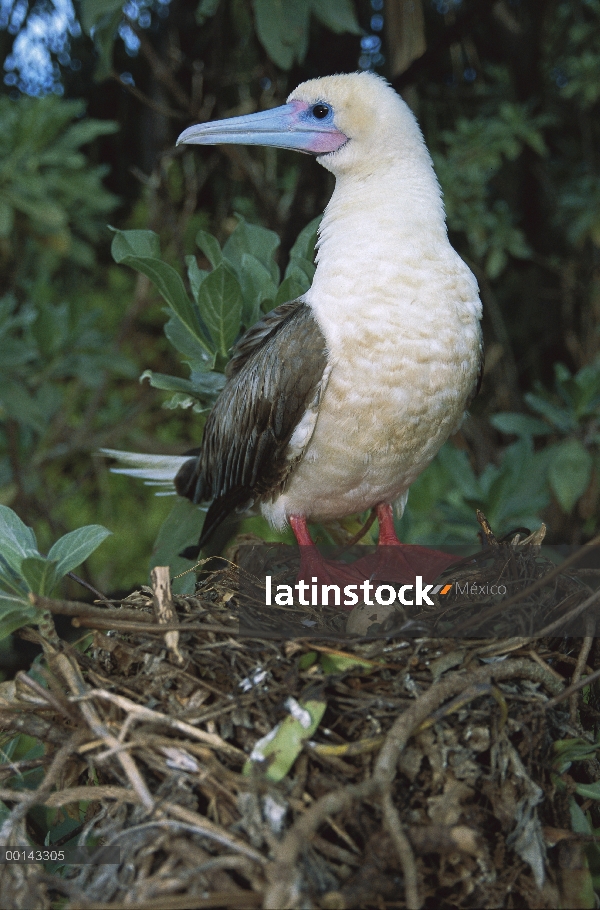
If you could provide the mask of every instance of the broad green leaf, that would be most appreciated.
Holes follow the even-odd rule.
[[[205,255],[214,269],[222,263],[223,255],[218,241],[213,235],[206,231],[200,229],[196,236],[196,243],[199,248]]]
[[[302,288],[302,293],[305,293],[311,285],[315,269],[312,264],[305,260],[294,260],[289,263],[285,273],[285,280],[292,279],[297,287]]]
[[[213,368],[215,360],[215,353],[209,354],[203,345],[199,344],[195,337],[174,313],[164,327],[165,335],[174,347],[179,351],[194,370],[199,371],[208,371]]]
[[[268,270],[256,257],[243,252],[241,259],[241,266],[239,276],[243,297],[242,322],[248,328],[254,324],[261,316],[261,303],[265,300],[274,300],[277,292],[276,286]]]
[[[228,268],[222,263],[207,276],[199,290],[198,307],[219,352],[226,357],[239,332],[242,312],[242,292],[238,281]]]
[[[39,612],[29,604],[21,609],[14,610],[9,606],[8,602],[3,600],[0,593],[0,641],[6,638],[18,629],[26,625],[35,623],[37,616]],[[7,603],[7,611],[4,613],[3,605]]]
[[[195,299],[197,303],[199,289],[203,281],[210,272],[207,270],[203,270],[199,268],[195,256],[191,255],[185,257],[187,269],[188,278],[194,299]]]
[[[140,377],[140,381],[144,379],[148,379],[152,387],[165,391],[176,392],[181,392],[190,395],[194,395],[194,387],[191,381],[182,378],[156,372],[149,370],[145,370]]]
[[[111,228],[115,235],[111,245],[111,253],[115,261],[119,263],[130,257],[153,258],[160,259],[161,254],[159,237],[155,232],[148,230],[130,230],[124,231],[117,229]]]
[[[203,400],[207,399],[214,400],[223,387],[226,380],[224,374],[219,372],[200,372],[192,371],[191,378],[187,380],[169,375],[146,370],[139,379],[149,379],[151,386],[164,391],[177,392]],[[181,402],[177,401],[177,406],[181,406]]]
[[[31,556],[22,560],[21,567],[21,572],[31,591],[42,596],[49,596],[61,577],[57,574],[56,570],[57,562],[40,556]]]
[[[21,575],[12,568],[0,552],[0,594],[3,590],[5,594],[10,591],[10,595],[14,594],[18,597],[27,596],[28,590]]]
[[[524,414],[509,412],[494,414],[490,418],[490,422],[498,430],[506,434],[512,434],[520,436],[533,436],[546,435],[553,432],[552,428],[545,422],[536,418]]]
[[[48,560],[56,560],[56,576],[61,578],[85,561],[112,532],[100,525],[87,525],[68,533],[58,540],[51,548],[48,554]]]
[[[239,223],[228,239],[223,249],[223,255],[232,265],[239,277],[242,271],[242,257],[244,253],[254,256],[266,267],[273,281],[277,284],[279,283],[279,269],[273,257],[280,244],[280,239],[276,233],[258,225],[249,224],[238,214]]]
[[[294,300],[301,296],[307,289],[293,277],[287,277],[280,285],[275,298],[275,306]]]
[[[169,565],[173,577],[191,568],[193,563],[179,555],[184,550],[188,547],[196,544],[200,536],[206,512],[187,499],[178,498],[168,516],[160,528],[152,553],[150,568],[157,565]],[[193,571],[179,579],[173,578],[172,590],[178,594],[189,594],[194,592],[195,586],[195,575]]]
[[[208,340],[205,338],[192,304],[188,296],[182,279],[178,272],[156,256],[156,243],[153,232],[145,231],[124,232],[117,231],[111,247],[112,253],[116,262],[130,266],[146,275],[152,281],[167,303],[199,344],[211,355],[211,350]],[[140,249],[151,249],[155,251],[154,255],[139,255],[132,252]],[[131,238],[130,234],[137,235]]]
[[[256,33],[261,43],[272,61],[283,70],[289,70],[295,62],[301,63],[305,58],[308,47],[309,25],[309,0],[253,0]]]
[[[190,381],[195,394],[202,399],[214,400],[225,385],[226,379],[224,374],[216,371],[204,372],[198,372],[192,371]]]
[[[313,219],[302,229],[297,238],[290,251],[290,261],[297,259],[306,260],[312,263],[314,259],[315,249],[318,233],[318,229],[323,216],[319,215]]]
[[[36,537],[32,529],[25,525],[12,509],[0,504],[0,552],[7,563],[15,572],[20,573],[21,563],[24,558],[35,556],[39,556]]]
[[[316,700],[309,700],[305,702],[294,703],[296,716],[290,715],[255,745],[250,758],[243,767],[243,774],[250,774],[253,768],[261,772],[261,767],[265,767],[264,776],[268,779],[276,782],[281,780],[287,775],[304,746],[305,742],[313,736],[319,725],[327,706],[326,701]]]
[[[568,433],[572,432],[577,428],[577,423],[574,415],[570,413],[567,409],[559,407],[540,395],[532,393],[527,393],[523,396],[530,408],[545,417],[553,425],[563,432]]]
[[[328,28],[336,34],[348,33],[357,35],[363,32],[357,20],[352,2],[352,0],[311,0],[311,10],[316,17]]]
[[[585,491],[590,481],[593,462],[592,456],[578,439],[570,438],[552,448],[552,458],[549,465],[548,476],[551,488],[564,512],[570,513],[575,504]]]

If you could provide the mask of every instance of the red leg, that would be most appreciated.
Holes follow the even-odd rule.
[[[291,515],[289,518],[289,522],[299,546],[314,546],[308,530],[306,518],[302,516]]]
[[[325,559],[312,541],[305,516],[289,516],[289,522],[298,543],[300,551],[300,567],[297,579],[309,584],[337,584],[341,589],[348,584],[354,585],[356,591],[366,579],[376,584],[378,580],[382,582],[413,583],[416,575],[422,575],[425,582],[431,582],[449,565],[456,561],[456,557],[420,546],[401,544],[395,532],[391,505],[382,502],[375,507],[379,523],[379,544],[377,552],[362,557],[350,564]]]
[[[391,505],[387,503],[381,503],[376,506],[376,512],[379,525],[379,531],[378,546],[402,546],[398,538],[395,529],[393,519],[393,513]]]

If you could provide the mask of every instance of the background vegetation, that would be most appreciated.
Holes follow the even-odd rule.
[[[112,474],[95,453],[101,446],[175,455],[197,444],[232,342],[243,326],[311,281],[314,227],[332,189],[331,177],[308,157],[271,149],[224,147],[196,150],[173,146],[180,131],[190,123],[278,105],[301,80],[366,67],[387,76],[418,114],[443,187],[452,241],[478,277],[484,303],[487,358],[483,387],[469,421],[414,486],[399,530],[406,540],[440,543],[476,541],[475,506],[482,508],[497,533],[546,521],[552,542],[581,543],[597,532],[600,476],[600,0],[252,0],[127,0],[95,0],[28,7],[17,1],[2,5],[0,42],[5,74],[0,106],[0,501],[35,530],[42,555],[62,535],[84,525],[102,524],[113,532],[87,563],[88,579],[107,592],[144,584],[152,547],[165,521],[152,561],[160,560],[197,535],[198,513],[135,482]],[[184,298],[212,319],[216,346],[205,351],[197,332],[180,320]],[[260,518],[228,525],[213,546],[222,549],[236,532],[269,533]],[[178,286],[179,304],[157,289],[157,268]],[[27,50],[35,17],[46,23],[36,57]],[[338,540],[359,526],[351,521],[319,532]],[[62,31],[49,24],[52,10],[63,15]]]

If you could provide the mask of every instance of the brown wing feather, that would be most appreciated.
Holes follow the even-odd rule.
[[[294,430],[318,393],[327,363],[325,339],[309,307],[298,300],[276,308],[246,333],[235,350],[228,371],[228,379],[206,423],[201,450],[197,457],[184,463],[175,480],[177,492],[197,503],[212,500],[198,545],[199,549],[224,518],[232,511],[263,495],[272,495],[283,488],[293,463],[286,457],[286,450]]]

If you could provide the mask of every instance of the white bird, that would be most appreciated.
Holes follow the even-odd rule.
[[[481,305],[475,277],[449,243],[441,192],[420,128],[410,109],[383,79],[369,72],[319,78],[300,84],[281,108],[193,126],[183,132],[177,143],[200,144],[238,143],[274,146],[312,153],[337,179],[319,229],[316,273],[311,288],[299,299],[274,309],[246,333],[234,350],[227,381],[206,424],[200,452],[182,465],[175,480],[177,491],[197,503],[210,502],[199,547],[230,512],[257,502],[268,521],[279,530],[290,523],[300,545],[311,543],[306,521],[326,522],[376,507],[382,544],[397,544],[392,514],[402,515],[410,486],[431,461],[447,438],[458,429],[476,389],[482,366]]]

